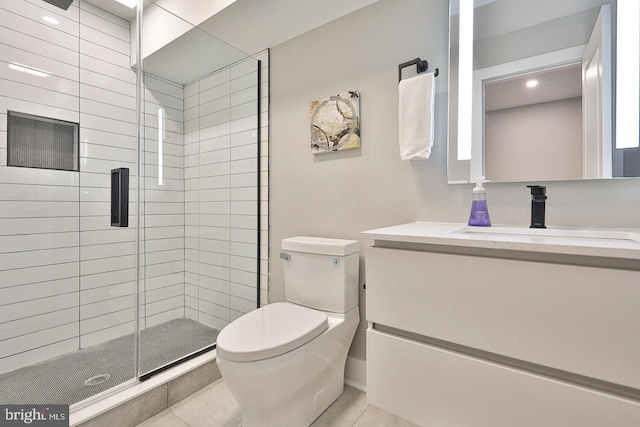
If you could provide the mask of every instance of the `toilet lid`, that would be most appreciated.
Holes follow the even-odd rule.
[[[276,356],[292,350],[310,341],[328,328],[327,313],[292,304],[279,302],[271,304],[251,312],[233,321],[222,330],[217,338],[216,347],[218,356],[226,360],[239,361],[251,361],[260,360]]]

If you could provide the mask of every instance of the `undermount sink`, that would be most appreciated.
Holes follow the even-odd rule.
[[[493,226],[491,227],[466,227],[453,231],[452,234],[457,234],[474,235],[490,237],[510,237],[521,236],[530,238],[534,237],[547,238],[589,240],[604,240],[611,241],[640,243],[640,234],[635,232],[615,230],[568,229],[562,228],[532,228],[508,226]]]

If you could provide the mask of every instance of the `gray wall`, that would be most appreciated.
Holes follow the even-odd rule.
[[[567,99],[485,112],[485,175],[488,180],[500,182],[507,181],[529,181],[533,179],[581,179],[583,175],[582,108],[582,97]]]
[[[448,185],[446,176],[448,45],[448,2],[444,0],[383,0],[273,48],[271,52],[270,171],[270,202],[271,216],[270,251],[271,259],[270,302],[284,300],[283,274],[279,257],[280,239],[299,234],[357,239],[361,241],[361,283],[364,283],[365,248],[373,243],[358,234],[363,230],[414,221],[466,222],[469,215],[472,185]],[[557,226],[610,227],[640,227],[640,183],[636,180],[547,183],[547,224]],[[440,67],[440,75],[436,80],[435,142],[430,160],[417,162],[400,161],[398,146],[398,117],[397,64],[418,57],[428,60],[431,68]],[[359,90],[361,95],[362,149],[314,157],[310,152],[308,102],[346,90]],[[524,184],[487,184],[490,213],[494,224],[529,224],[530,194]],[[350,352],[353,357],[365,359],[365,291],[360,290],[361,324]]]

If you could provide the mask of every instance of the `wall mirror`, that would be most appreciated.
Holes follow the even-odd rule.
[[[448,173],[449,183],[471,183],[480,175],[493,182],[542,181],[640,177],[639,123],[640,119],[640,1],[630,0],[450,0],[450,65]]]

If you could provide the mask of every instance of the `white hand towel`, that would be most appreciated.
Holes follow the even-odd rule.
[[[429,158],[434,139],[433,118],[434,110],[435,78],[434,73],[423,73],[416,76],[399,82],[399,140],[400,156],[402,160],[417,160]]]

